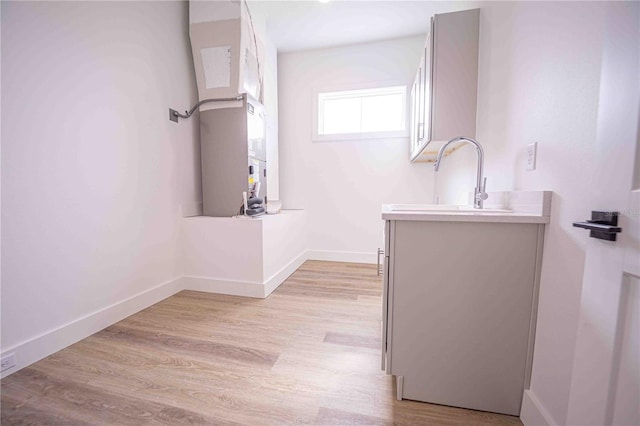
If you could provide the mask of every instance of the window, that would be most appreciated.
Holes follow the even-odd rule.
[[[316,101],[317,109],[315,116],[314,140],[320,141],[327,140],[393,137],[402,137],[407,136],[406,113],[406,85],[368,89],[325,92],[317,93]]]

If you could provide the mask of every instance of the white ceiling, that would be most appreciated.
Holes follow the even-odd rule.
[[[427,33],[430,18],[433,14],[474,8],[474,1],[410,1],[394,0],[372,1],[348,0],[332,0],[327,3],[321,3],[317,0],[277,1],[250,1],[250,8],[265,17],[269,35],[280,51],[293,51],[380,40]]]

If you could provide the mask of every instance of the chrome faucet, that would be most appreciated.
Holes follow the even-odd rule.
[[[483,201],[489,198],[486,192],[486,177],[483,177],[483,168],[484,154],[482,146],[476,140],[465,137],[455,137],[444,144],[440,149],[437,155],[436,161],[434,165],[436,173],[438,171],[445,151],[448,145],[454,142],[466,142],[475,146],[478,155],[477,172],[477,179],[476,186],[474,189],[474,208],[479,209],[483,209]]]

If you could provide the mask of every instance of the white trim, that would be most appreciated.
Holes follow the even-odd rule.
[[[265,283],[237,281],[204,277],[186,276],[179,277],[115,303],[32,338],[12,346],[2,351],[1,357],[15,352],[16,358],[16,366],[2,372],[2,378],[34,363],[136,313],[169,297],[183,290],[190,290],[257,298],[265,298],[270,294],[307,260],[306,252],[302,252],[288,264],[268,279]]]
[[[314,134],[312,141],[318,143],[329,142],[361,140],[382,139],[403,139],[404,141],[408,141],[409,135],[409,130],[402,130],[400,131],[390,131],[372,132],[350,133],[318,135]]]
[[[307,252],[305,251],[300,254],[287,265],[278,272],[268,279],[266,281],[264,285],[264,297],[267,297],[276,289],[292,274],[307,260]]]
[[[263,283],[192,276],[183,276],[173,279],[91,313],[5,349],[0,356],[4,357],[13,352],[16,356],[16,366],[1,373],[3,378],[91,335],[171,296],[183,290],[190,290],[257,298],[266,298],[308,259],[360,263],[376,263],[376,253],[345,252],[333,251],[308,250],[301,253]]]
[[[182,276],[182,285],[184,290],[200,291],[204,292],[229,295],[257,298],[264,298],[264,284],[259,282],[241,281],[208,277],[190,276]]]
[[[339,251],[317,250],[308,250],[306,253],[308,260],[313,260],[356,263],[377,264],[377,252],[357,252]]]
[[[544,407],[531,390],[525,390],[523,394],[522,404],[520,416],[520,419],[525,426],[553,426],[558,424]]]
[[[412,84],[413,83],[401,80],[385,80],[381,81],[376,81],[360,82],[348,84],[317,87],[312,88],[312,142],[326,142],[348,140],[387,139],[394,139],[398,138],[407,139],[410,135],[409,122],[408,118],[409,104],[409,91]],[[370,132],[360,132],[337,134],[319,134],[318,130],[319,126],[319,112],[318,107],[320,94],[340,92],[354,92],[366,90],[381,89],[401,86],[405,87],[404,96],[403,114],[404,120],[404,129],[392,131]]]
[[[200,291],[204,292],[237,296],[257,298],[266,298],[307,260],[307,253],[303,252],[263,283],[251,281],[241,281],[208,277],[190,276],[182,276],[182,288],[185,290]]]
[[[16,356],[16,366],[1,373],[3,378],[56,352],[69,346],[127,317],[134,314],[175,294],[182,290],[180,278],[175,278],[159,285],[86,315],[8,348],[3,351],[1,356],[14,352]]]

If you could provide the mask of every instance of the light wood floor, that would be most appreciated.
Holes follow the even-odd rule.
[[[1,425],[22,424],[212,424],[277,425],[292,424],[353,425],[458,425],[521,424],[518,418],[416,402],[395,400],[392,377],[380,371],[380,350],[381,281],[372,265],[308,261],[267,299],[253,299],[184,291],[95,334],[2,380]]]

